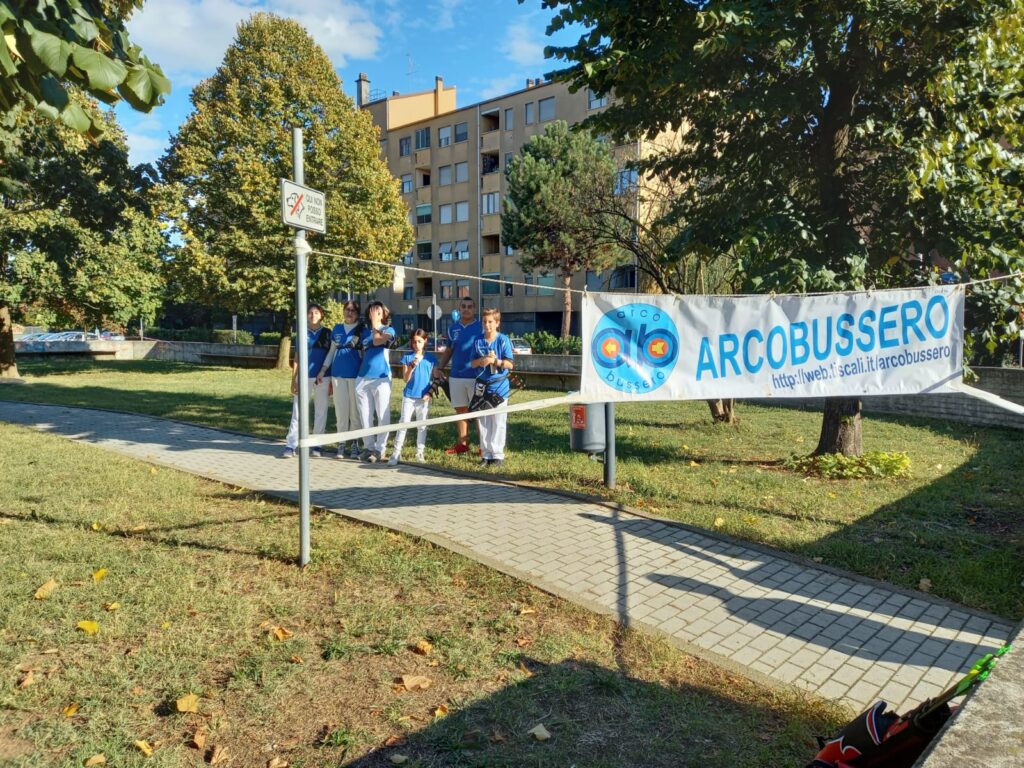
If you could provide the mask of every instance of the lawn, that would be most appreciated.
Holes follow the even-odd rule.
[[[911,479],[819,480],[785,470],[779,465],[788,455],[812,451],[820,426],[819,413],[739,404],[740,424],[728,427],[712,425],[703,402],[668,402],[617,408],[618,490],[604,489],[602,465],[568,449],[568,414],[562,408],[510,416],[508,461],[496,474],[505,479],[585,493],[653,514],[762,544],[913,589],[930,581],[932,593],[1012,619],[1024,618],[1024,519],[1020,513],[1024,484],[1021,462],[1024,435],[1016,431],[892,417],[867,417],[863,434],[866,449],[906,451],[911,460]],[[170,363],[88,363],[22,364],[27,385],[0,388],[0,398],[82,405],[152,414],[282,439],[290,412],[287,375],[280,372],[190,366]],[[473,471],[476,461],[442,453],[454,435],[450,426],[429,431],[427,458],[437,466]],[[525,391],[517,399],[549,397],[552,391]],[[436,404],[431,415],[450,414],[447,402]],[[392,405],[397,412],[399,387]]]
[[[316,547],[310,567],[300,571],[291,562],[297,510],[292,506],[27,429],[0,424],[0,664],[0,762],[12,766],[81,766],[99,754],[112,766],[357,766],[433,767],[456,766],[801,766],[814,752],[812,734],[832,732],[845,716],[837,707],[761,687],[445,550],[402,535],[324,515],[314,518]],[[181,381],[182,372],[141,373],[135,368],[135,394],[159,390],[155,380]],[[540,724],[551,737],[543,742],[529,733]],[[147,393],[132,404],[154,403]]]

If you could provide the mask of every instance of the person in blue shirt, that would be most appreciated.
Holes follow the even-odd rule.
[[[395,339],[395,332],[390,326],[390,312],[381,301],[374,301],[369,304],[366,311],[366,325],[360,338],[360,343],[363,349],[363,357],[356,379],[356,395],[357,407],[362,428],[372,428],[374,416],[378,426],[390,425],[391,370],[388,351]],[[385,453],[388,433],[383,432],[364,438],[364,449],[360,455],[362,460],[372,463],[378,462]]]
[[[365,327],[360,320],[360,305],[358,301],[350,300],[343,305],[343,322],[336,324],[331,332],[331,346],[320,372],[321,376],[330,375],[337,426],[337,431],[341,433],[362,428],[356,402],[355,384],[362,359],[360,337]],[[358,441],[352,441],[348,454],[352,459],[358,459],[360,454]],[[339,444],[336,458],[344,459],[346,455],[345,445]]]
[[[475,356],[474,349],[476,339],[482,335],[483,329],[480,322],[476,320],[476,305],[474,300],[469,296],[461,298],[459,309],[460,316],[459,321],[450,327],[447,334],[449,342],[448,348],[444,351],[434,373],[435,377],[440,377],[442,369],[451,361],[449,384],[451,404],[457,413],[466,413],[471,399],[476,381],[476,372],[471,364]],[[456,422],[458,440],[455,445],[445,451],[449,454],[461,454],[469,452],[468,423],[465,419]]]
[[[484,384],[486,393],[492,401],[500,397],[500,407],[506,403],[510,392],[509,372],[513,369],[513,347],[508,337],[498,332],[501,314],[498,309],[488,308],[482,314],[483,335],[475,344],[476,355],[470,365],[478,371],[478,381]],[[481,467],[502,466],[505,455],[507,413],[495,414],[478,418],[482,454]]]
[[[307,316],[308,323],[307,334],[309,392],[314,404],[314,417],[312,434],[324,434],[328,412],[328,383],[320,373],[329,350],[331,341],[329,332],[321,326],[323,315],[323,309],[318,303],[309,304]],[[291,391],[293,395],[292,417],[286,439],[286,446],[281,458],[294,458],[298,441],[299,425],[298,380],[298,360],[296,355],[292,361]],[[311,455],[315,457],[321,456],[321,449],[312,447]]]
[[[427,419],[431,395],[432,373],[436,363],[435,356],[425,352],[428,335],[424,329],[416,329],[410,339],[411,352],[402,358],[403,370],[403,380],[407,383],[403,392],[400,420],[403,424]],[[405,428],[397,432],[388,466],[396,466],[399,462],[407,432]],[[426,427],[421,425],[417,430],[417,440],[416,461],[421,463],[425,461]]]

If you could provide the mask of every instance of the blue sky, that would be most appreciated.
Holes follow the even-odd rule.
[[[235,25],[257,11],[266,10],[300,21],[329,55],[343,81],[345,92],[353,97],[356,77],[362,70],[369,75],[372,89],[407,92],[432,88],[436,74],[458,89],[459,107],[524,87],[526,77],[537,77],[556,67],[542,57],[544,45],[571,40],[572,35],[564,33],[554,42],[543,34],[551,13],[541,8],[540,0],[528,0],[522,6],[514,0],[257,0],[149,0],[127,25],[133,40],[171,78],[173,89],[165,104],[149,114],[138,113],[121,103],[117,108],[118,118],[127,132],[132,162],[151,162],[162,156],[169,139],[191,110],[189,95],[196,84],[213,73],[234,37]]]

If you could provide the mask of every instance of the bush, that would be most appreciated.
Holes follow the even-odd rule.
[[[860,456],[846,456],[842,454],[828,454],[804,456],[792,456],[783,463],[786,468],[809,475],[830,479],[899,478],[910,478],[910,457],[904,452],[867,451]]]
[[[258,339],[258,344],[265,345],[277,346],[280,344],[281,336],[281,332],[270,331],[260,332]]]
[[[228,329],[217,329],[212,332],[212,340],[217,343],[226,344],[230,344],[234,343],[250,345],[254,343],[253,336],[251,332],[244,330],[235,331]]]
[[[155,327],[145,329],[146,338],[168,341],[219,343],[229,344],[234,342],[236,332],[238,344],[253,344],[253,336],[251,332],[243,330],[233,331],[229,329],[186,328],[182,329],[168,329]]]
[[[563,344],[560,338],[546,331],[537,331],[523,334],[523,339],[529,344],[534,354],[563,354]],[[568,339],[568,354],[582,354],[582,339],[571,335]]]

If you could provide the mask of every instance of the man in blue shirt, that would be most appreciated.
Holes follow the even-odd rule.
[[[329,331],[322,327],[323,309],[319,304],[314,303],[309,305],[307,317],[308,322],[307,335],[309,392],[314,404],[314,421],[312,434],[324,434],[328,412],[328,402],[329,382],[320,374],[331,344],[331,336]],[[291,391],[293,395],[293,411],[282,458],[294,458],[298,441],[299,423],[298,378],[298,361],[296,353],[292,361]],[[311,455],[315,457],[321,456],[320,448],[311,448]]]
[[[434,376],[439,377],[443,368],[451,361],[449,380],[450,399],[453,407],[457,413],[466,413],[472,396],[478,373],[471,364],[475,356],[475,340],[484,333],[481,324],[476,318],[476,303],[471,297],[462,297],[459,308],[460,319],[450,327],[447,334],[449,343],[434,371]],[[456,423],[458,439],[455,445],[445,451],[449,454],[462,454],[468,452],[468,424],[466,420],[461,420]]]

